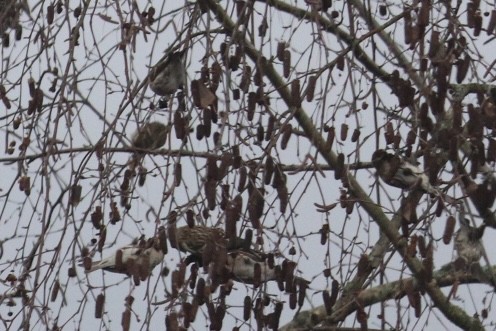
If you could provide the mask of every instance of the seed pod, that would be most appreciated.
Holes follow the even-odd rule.
[[[345,141],[347,137],[348,129],[348,125],[344,123],[341,126],[341,135],[340,137],[342,141]]]
[[[264,181],[265,185],[269,185],[272,179],[272,178],[274,171],[274,162],[272,157],[270,156],[268,156],[265,164],[264,171]]]
[[[455,219],[451,214],[447,219],[444,231],[443,238],[443,243],[447,245],[449,244],[453,235],[456,223],[456,221]]]
[[[298,290],[299,288],[298,295],[298,306],[301,307],[303,306],[305,298],[306,298],[306,293],[307,285],[305,281],[301,281],[300,279],[298,286],[299,285]]]
[[[47,12],[46,19],[47,17],[47,22],[50,26],[53,22],[54,18],[54,9],[55,9],[53,5],[49,5],[47,8]]]
[[[52,288],[51,297],[51,302],[54,302],[56,300],[58,293],[60,289],[60,284],[58,280],[55,280],[54,284]]]
[[[110,222],[113,226],[114,225],[121,220],[121,218],[119,210],[117,206],[116,202],[112,202],[110,206],[110,210],[111,209],[109,213]]]
[[[166,330],[174,331],[178,331],[180,330],[179,328],[178,317],[176,312],[172,311],[170,314],[166,315]]]
[[[207,201],[208,209],[210,210],[214,210],[216,205],[216,189],[217,183],[216,181],[211,179],[212,180],[208,180],[205,184],[205,193]]]
[[[431,34],[430,47],[428,53],[428,55],[429,59],[433,59],[435,57],[439,50],[440,46],[440,40],[439,42],[440,32],[438,31],[432,31]]]
[[[300,87],[300,83],[298,79],[296,79],[291,82],[291,106],[298,108],[302,107],[301,106]]]
[[[496,140],[492,139],[489,139],[489,143],[487,152],[487,156],[486,158],[488,162],[492,162],[496,161]]]
[[[284,52],[286,47],[286,43],[284,42],[279,42],[277,46],[276,57],[277,55],[278,60],[282,62],[284,59]]]
[[[329,230],[329,224],[323,224],[321,230],[319,231],[321,234],[321,239],[320,241],[321,245],[325,245],[327,241],[328,237]]]
[[[122,313],[121,322],[121,326],[122,326],[124,331],[129,331],[130,327],[131,315],[131,311],[128,309],[124,309],[126,310]]]
[[[205,128],[204,135],[206,137],[210,137],[211,133],[212,121],[212,111],[208,108],[207,108],[203,110],[203,123]]]
[[[336,67],[337,67],[339,71],[343,71],[344,69],[345,64],[345,60],[344,56],[341,55],[337,57],[336,62]]]
[[[306,93],[306,99],[309,103],[310,102],[313,100],[316,86],[317,78],[317,76],[313,76],[315,75],[309,77]]]
[[[138,170],[138,184],[140,187],[144,186],[146,180],[147,170],[145,167],[140,166]]]
[[[464,58],[457,61],[456,64],[457,69],[456,80],[458,84],[461,84],[465,78],[469,68],[471,60],[470,56],[467,53]]]
[[[252,92],[248,93],[248,101],[247,114],[247,118],[250,122],[251,121],[253,120],[256,106],[257,99],[257,95],[255,92]]]
[[[10,37],[8,33],[3,33],[2,36],[2,45],[4,48],[8,48],[10,45]]]
[[[415,311],[415,317],[420,318],[422,309],[421,308],[421,296],[419,292],[417,291],[416,291],[413,296],[413,299],[414,303],[412,306],[414,307]]]
[[[297,302],[297,297],[296,293],[290,293],[289,298],[289,306],[291,310],[294,310],[296,308]]]
[[[445,208],[444,204],[443,199],[438,199],[438,203],[437,204],[435,213],[436,217],[440,217],[441,216],[443,211]]]
[[[332,304],[331,304],[329,292],[324,290],[322,293],[323,297],[324,304],[327,316],[332,314]]]
[[[238,192],[240,192],[240,193],[244,191],[247,179],[247,168],[243,166],[239,168],[239,173]]]
[[[70,196],[69,200],[71,205],[73,206],[77,206],[77,204],[81,201],[81,197],[82,189],[81,185],[77,185],[75,184],[71,186]]]
[[[210,155],[207,157],[206,164],[206,174],[207,180],[211,180],[215,181],[219,178],[218,174],[217,159],[215,156]]]
[[[95,310],[95,318],[100,319],[101,319],[103,315],[103,311],[104,307],[105,298],[104,294],[99,294],[97,297],[96,301]]]
[[[176,187],[180,186],[182,179],[182,167],[181,163],[176,163],[174,167],[174,182]]]
[[[233,100],[239,100],[240,98],[240,90],[238,89],[234,89],[232,90]]]
[[[419,69],[422,73],[423,72],[427,71],[429,60],[426,58],[422,58],[420,61],[420,65]]]
[[[422,236],[418,236],[418,246],[420,254],[422,258],[425,258],[427,254],[427,246],[425,240],[426,239]]]
[[[387,8],[386,4],[382,3],[383,4],[379,4],[379,12],[380,16],[384,16],[383,17],[387,15]]]
[[[270,269],[274,269],[275,265],[274,253],[273,255],[273,253],[269,253],[268,255],[267,253],[267,264],[269,268]]]
[[[198,141],[202,140],[206,135],[205,131],[206,131],[205,125],[203,124],[198,124],[196,130],[196,137]]]
[[[284,78],[288,78],[290,74],[291,66],[291,55],[290,51],[286,50],[285,50],[283,54],[283,61],[282,59],[283,65],[283,74]]]
[[[430,6],[431,6],[430,1],[422,1],[421,4],[420,10],[418,14],[417,21],[418,26],[425,28],[429,24],[429,20]]]
[[[479,36],[482,28],[482,22],[483,20],[481,15],[479,11],[477,11],[474,17],[474,35],[475,37]]]
[[[257,128],[257,142],[260,143],[263,141],[264,137],[264,128],[262,124],[263,123],[259,123],[258,127]]]
[[[330,147],[328,148],[332,147],[335,136],[335,128],[332,126],[328,128],[327,143],[327,145]]]
[[[338,180],[342,178],[345,169],[344,166],[344,155],[343,153],[339,153],[337,157],[337,162],[334,173],[335,176],[334,176],[336,180]]]
[[[360,131],[359,129],[355,129],[352,135],[351,140],[353,142],[357,142],[360,136]]]
[[[100,231],[99,236],[97,247],[98,251],[101,253],[103,249],[103,248],[106,238],[107,231],[105,226],[103,226]]]
[[[276,119],[275,116],[271,115],[269,115],[269,117],[267,127],[265,134],[265,140],[268,141],[271,139],[275,124]]]
[[[176,135],[176,138],[182,140],[185,138],[186,134],[185,121],[181,113],[182,112],[175,112],[174,115],[174,119],[173,123]]]
[[[407,133],[406,144],[410,146],[414,144],[416,139],[416,133],[414,129],[410,130],[408,134]]]
[[[246,65],[243,70],[243,75],[242,73],[241,81],[239,86],[242,92],[243,91],[244,93],[248,93],[251,82],[252,70],[250,66]]]
[[[401,140],[401,135],[398,131],[394,137],[393,146],[394,149],[398,149],[400,148]]]
[[[288,191],[286,185],[280,185],[277,189],[277,195],[279,199],[280,203],[280,209],[279,209],[281,214],[284,214],[286,210],[289,200]]]
[[[223,179],[228,173],[229,169],[230,166],[233,165],[233,155],[229,153],[223,153],[222,157],[221,155],[221,160],[220,165],[218,168],[218,172],[219,180]]]
[[[264,207],[264,201],[265,203],[264,196],[265,191],[262,187],[257,189],[253,189],[249,197],[248,204],[248,211],[250,220],[252,224],[255,229],[260,229],[260,219],[263,215]]]
[[[192,291],[195,287],[198,274],[198,270],[199,268],[197,264],[195,263],[194,262],[191,266],[190,271],[190,279],[189,286]]]
[[[247,229],[245,232],[245,236],[243,242],[243,246],[242,248],[246,250],[249,250],[252,242],[253,236],[253,232],[251,229]]]
[[[77,274],[75,268],[71,267],[68,270],[68,276],[69,278],[73,278],[77,276]]]
[[[264,75],[262,69],[262,63],[259,63],[257,65],[257,70],[256,70],[253,78],[253,82],[255,86],[262,87],[264,86],[263,77]],[[261,62],[266,59],[263,56],[260,60],[260,62]],[[263,97],[263,94],[260,95]]]
[[[81,6],[79,6],[75,8],[73,14],[76,19],[78,19],[82,11],[82,10]]]
[[[286,176],[280,166],[281,165],[275,165],[275,169],[273,178],[272,187],[278,189],[281,187],[286,185]]]
[[[281,130],[282,132],[281,145],[281,147],[284,151],[287,147],[287,145],[291,136],[292,132],[292,125],[290,124],[285,124]]]
[[[91,221],[94,227],[98,230],[100,229],[102,225],[101,223],[103,219],[103,215],[102,211],[101,206],[97,206],[96,205],[95,210],[91,215]]]
[[[394,133],[393,125],[391,122],[387,122],[386,127],[385,136],[386,144],[392,144],[394,141],[395,134]]]
[[[490,35],[493,33],[496,26],[496,10],[492,10],[491,13],[490,18],[487,29],[486,30],[488,35]]]

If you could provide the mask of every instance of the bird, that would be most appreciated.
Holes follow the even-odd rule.
[[[174,52],[168,56],[165,62],[160,63],[155,66],[150,75],[150,87],[153,92],[160,96],[168,96],[175,93],[178,89],[182,89],[186,83],[185,53],[185,51],[181,51],[179,52]]]
[[[269,268],[268,262],[264,259],[262,255],[253,251],[239,250],[234,251],[230,252],[229,251],[226,265],[232,279],[236,281],[248,284],[263,283],[272,280],[276,280],[276,268]]]
[[[133,136],[132,141],[132,146],[136,148],[153,150],[161,147],[165,145],[166,139],[169,132],[169,128],[165,125],[159,122],[151,122],[146,124],[142,127],[137,130]]]
[[[114,254],[99,261],[92,262],[89,268],[85,268],[85,273],[90,273],[102,269],[106,271],[129,275],[127,276],[133,275],[135,270],[137,270],[141,273],[150,274],[157,265],[161,263],[164,257],[164,253],[162,249],[158,238],[156,237],[146,240],[143,238],[136,240],[132,243],[117,250]]]
[[[484,223],[478,227],[474,227],[470,225],[469,220],[463,217],[459,217],[460,227],[455,236],[454,246],[457,253],[458,258],[463,260],[466,266],[469,266],[475,263],[478,263],[483,253],[483,246],[481,240],[483,236],[485,229],[486,225]]]
[[[183,252],[192,254],[195,257],[201,257],[208,243],[222,244],[227,237],[223,229],[197,225],[191,227],[187,225],[175,229],[175,236],[176,244],[171,243],[171,246],[178,249]],[[232,240],[228,240],[225,247],[229,250],[237,249],[245,246],[245,240],[237,237]],[[177,244],[177,248],[173,246]]]
[[[179,250],[190,254],[185,259],[186,264],[195,263],[208,269],[209,264],[211,266],[210,271],[213,277],[225,281],[228,279],[247,284],[255,285],[278,279],[277,271],[277,267],[270,267],[264,254],[250,247],[251,243],[245,239],[237,237],[227,241],[225,233],[222,229],[202,226],[184,226],[175,229],[175,244],[171,242],[171,246]],[[308,285],[310,282],[300,277],[292,277],[296,281]],[[287,276],[284,272],[279,278],[283,278]],[[290,270],[291,275],[294,270]]]
[[[389,185],[403,189],[409,190],[418,187],[424,191],[431,194],[438,195],[439,193],[430,183],[427,175],[417,166],[399,157],[399,156],[388,153],[384,150],[380,149],[374,152],[372,156],[372,163],[381,179]]]

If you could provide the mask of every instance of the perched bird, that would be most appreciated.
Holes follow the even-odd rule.
[[[112,272],[130,275],[134,275],[136,269],[141,275],[144,274],[146,278],[158,264],[160,264],[164,257],[164,253],[159,242],[158,238],[151,238],[147,240],[142,239],[135,241],[131,244],[123,247],[116,251],[116,253],[99,261],[92,262],[90,266],[86,266],[85,272],[88,273],[101,269]]]
[[[460,227],[456,234],[455,239],[454,246],[458,256],[460,258],[463,260],[466,266],[476,263],[480,260],[483,252],[483,246],[481,240],[485,230],[485,223],[478,227],[474,227],[469,224],[469,220],[463,217],[459,218],[460,223]]]
[[[171,246],[184,252],[189,253],[197,257],[201,257],[205,248],[206,248],[208,243],[223,244],[227,240],[225,233],[222,229],[196,225],[192,227],[188,226],[183,226],[175,229],[175,239],[176,243],[174,243],[170,232],[169,237],[171,241]],[[228,251],[245,247],[245,240],[241,238],[236,238],[233,240],[226,242],[226,247]]]
[[[390,154],[380,148],[372,154],[372,163],[376,169],[378,174],[384,182],[392,186],[404,189],[412,189],[418,187],[428,193],[438,195],[438,191],[430,184],[428,176],[418,167],[396,155]]]
[[[157,149],[165,145],[166,139],[169,132],[169,128],[165,125],[161,123],[157,122],[151,122],[146,124],[142,127],[135,133],[132,139],[132,143],[133,147],[143,149],[147,149],[152,150]]]
[[[259,254],[253,251],[237,250],[228,253],[227,264],[227,268],[233,280],[248,284],[261,283],[276,279],[276,273],[275,268],[270,268],[266,260]]]
[[[150,87],[153,92],[160,96],[167,96],[175,93],[178,89],[182,89],[186,83],[185,53],[183,50],[179,52],[175,52],[169,55],[166,61],[155,66],[150,75]]]
[[[236,237],[232,240],[228,241],[222,229],[199,226],[189,227],[188,225],[175,229],[175,239],[171,240],[171,247],[191,254],[185,258],[186,264],[195,262],[209,270],[211,277],[222,282],[232,279],[238,282],[255,285],[273,280],[283,281],[283,279],[277,279],[277,267],[271,268],[262,253],[250,248],[251,243],[244,239]],[[294,281],[308,285],[309,282],[299,277],[288,277],[288,274],[293,275],[294,269],[288,270],[281,273],[279,278],[294,279]],[[169,239],[171,239],[171,232],[169,233]]]

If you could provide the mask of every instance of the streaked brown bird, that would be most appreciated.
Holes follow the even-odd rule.
[[[165,145],[166,139],[169,132],[169,128],[165,125],[159,122],[151,122],[146,124],[137,130],[137,132],[133,135],[132,142],[133,147],[143,149],[147,149],[152,150],[157,149]]]
[[[463,260],[466,266],[470,266],[472,264],[477,263],[480,259],[483,253],[483,246],[481,240],[483,236],[485,229],[486,225],[484,223],[478,227],[474,227],[470,225],[469,220],[463,217],[459,217],[460,227],[456,234],[455,239],[454,246],[457,253],[457,256]]]
[[[169,55],[165,61],[156,65],[152,70],[150,77],[150,87],[153,92],[160,96],[168,96],[174,94],[178,89],[182,89],[186,83],[185,53],[185,51],[181,51],[179,52],[175,52]]]
[[[198,225],[192,226],[194,227],[186,226],[178,227],[175,231],[175,235],[177,246],[176,248],[171,238],[171,246],[184,252],[202,256],[201,255],[209,242],[222,244],[224,240],[228,240],[223,229]],[[226,243],[228,251],[245,247],[245,240],[237,237]]]
[[[372,158],[372,163],[376,169],[378,174],[384,182],[392,186],[409,190],[417,187],[421,188],[425,192],[437,195],[440,193],[430,184],[428,176],[418,167],[396,155],[391,154],[381,149],[374,151]]]
[[[99,261],[94,261],[88,269],[84,269],[86,273],[88,273],[101,269],[111,272],[132,275],[135,269],[142,273],[150,274],[155,267],[162,262],[164,255],[158,238],[151,238],[145,241],[144,238],[136,240],[131,244],[123,247],[119,249],[112,255]]]

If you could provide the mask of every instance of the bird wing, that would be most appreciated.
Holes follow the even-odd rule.
[[[241,250],[228,253],[227,266],[232,275],[234,280],[249,284],[253,284],[259,276],[259,282],[265,282],[275,279],[275,269],[271,269],[268,265],[267,261],[253,251],[250,252]],[[256,275],[258,267],[260,270],[260,275]]]

